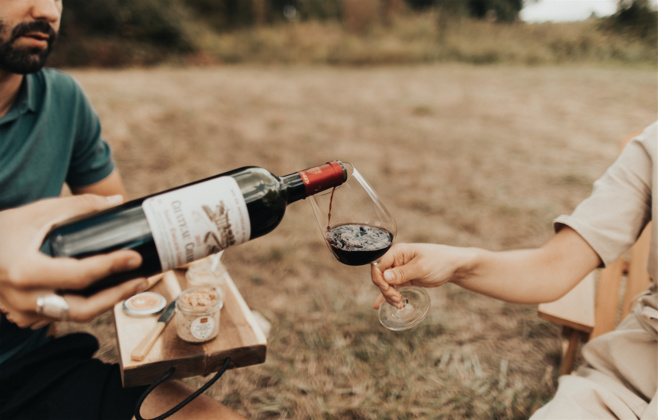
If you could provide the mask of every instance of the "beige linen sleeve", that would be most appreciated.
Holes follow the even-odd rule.
[[[634,244],[645,225],[651,220],[652,180],[653,160],[656,156],[657,130],[658,123],[654,123],[639,136],[631,140],[615,162],[600,179],[596,181],[591,195],[577,206],[572,214],[558,217],[554,222],[555,231],[559,231],[563,226],[569,226],[581,235],[599,255],[605,265],[610,264]]]

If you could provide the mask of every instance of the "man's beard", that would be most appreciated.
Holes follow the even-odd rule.
[[[44,65],[51,51],[58,34],[53,29],[47,22],[41,21],[35,21],[27,23],[21,23],[15,26],[7,39],[0,37],[0,69],[11,73],[22,74],[32,73],[41,69]],[[38,32],[48,34],[47,48],[43,49],[39,48],[19,48],[11,45],[21,36],[32,32]],[[4,23],[0,20],[0,36],[8,29]]]

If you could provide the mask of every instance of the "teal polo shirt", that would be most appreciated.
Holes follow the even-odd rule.
[[[23,80],[17,98],[9,111],[0,118],[0,210],[18,206],[44,198],[59,196],[65,183],[73,187],[88,186],[104,179],[115,169],[109,146],[101,137],[100,121],[79,84],[70,75],[54,69],[43,69],[38,72],[26,75]],[[45,329],[35,331],[19,328],[2,316],[0,323],[0,364],[17,354],[25,354],[45,341]]]
[[[100,121],[79,84],[70,75],[54,69],[43,69],[38,72],[26,75],[20,88],[19,94],[11,109],[0,120],[0,210],[28,203],[42,198],[59,196],[65,182],[72,187],[80,187],[93,184],[107,177],[114,169],[109,146],[101,137]]]

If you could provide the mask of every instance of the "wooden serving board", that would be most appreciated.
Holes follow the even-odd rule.
[[[228,356],[232,361],[230,368],[241,367],[265,362],[267,341],[254,316],[230,277],[227,280],[226,296],[220,314],[220,325],[218,337],[206,343],[188,343],[180,339],[176,334],[175,316],[170,320],[144,360],[137,362],[131,359],[131,352],[156,324],[159,314],[142,318],[129,316],[122,310],[122,301],[114,306],[114,315],[123,386],[128,387],[151,384],[164,375],[172,367],[176,367],[172,378],[182,378],[200,375],[204,376],[219,370]],[[166,297],[168,302],[175,298],[185,286],[184,270],[175,270],[165,273],[164,278],[149,289]]]

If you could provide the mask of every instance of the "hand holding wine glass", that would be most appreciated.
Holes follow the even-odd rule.
[[[394,306],[399,306],[401,299],[397,288],[411,285],[426,288],[432,288],[441,286],[460,277],[460,264],[468,264],[468,260],[471,256],[470,252],[465,252],[461,249],[438,244],[420,243],[397,243],[371,268],[371,276],[373,284],[381,289],[381,294],[372,306],[377,310],[384,301]]]
[[[351,164],[344,162],[348,172],[348,180],[340,186],[309,198],[324,238],[330,250],[341,263],[355,266],[373,263],[386,253],[391,246],[396,234],[396,222],[379,197],[361,175]],[[387,304],[381,305],[379,313],[380,321],[386,328],[397,331],[412,328],[424,319],[429,308],[429,298],[426,291],[417,287],[402,287],[399,291],[402,296],[402,307],[398,308]]]

